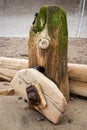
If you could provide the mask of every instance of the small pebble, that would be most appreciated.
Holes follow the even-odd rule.
[[[76,111],[78,109],[75,108],[74,110]]]
[[[68,123],[72,123],[73,119],[68,119]]]
[[[71,96],[70,101],[74,101],[74,98],[72,97]]]
[[[34,120],[39,121],[45,121],[45,119],[43,118],[37,118]]]

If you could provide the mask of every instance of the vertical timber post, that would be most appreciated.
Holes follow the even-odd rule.
[[[61,8],[56,6],[43,6],[40,10],[34,22],[33,21],[33,26],[31,27],[28,46],[28,50],[29,56],[28,54],[29,60],[29,67],[39,67],[44,68],[46,76],[57,84],[58,87],[61,91],[65,97],[68,102],[69,100],[69,85],[68,81],[67,62],[67,51],[68,37],[67,22],[66,15],[65,11]]]

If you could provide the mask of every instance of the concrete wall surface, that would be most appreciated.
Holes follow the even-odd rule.
[[[34,18],[34,14],[39,11],[40,7],[44,5],[53,5],[60,6],[66,10],[67,14],[68,27],[69,33],[69,37],[76,37],[80,37],[87,38],[87,4],[87,0],[0,0],[0,37],[28,37],[29,35],[29,30],[32,24],[32,22]],[[81,17],[82,11],[83,2],[85,3],[84,6],[83,18],[80,30],[80,32],[79,36],[78,35],[79,25]]]

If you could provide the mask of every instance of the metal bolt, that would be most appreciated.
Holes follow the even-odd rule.
[[[40,98],[36,89],[34,86],[35,85],[30,84],[26,89],[27,94],[29,102],[33,105],[39,105],[40,103]]]

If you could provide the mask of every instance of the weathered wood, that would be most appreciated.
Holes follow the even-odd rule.
[[[63,95],[57,87],[57,85],[55,84],[49,79],[41,73],[38,71],[34,69],[24,69],[19,71],[11,82],[11,85],[15,90],[17,92],[20,94],[29,101],[27,96],[26,89],[28,85],[29,87],[29,84],[34,83],[39,83],[41,87],[43,94],[46,100],[47,105],[46,106],[46,107],[42,109],[37,107],[36,105],[36,109],[49,119],[51,121],[55,124],[58,124],[61,119],[62,118],[67,105],[67,103]]]
[[[87,95],[85,94],[83,94],[87,92],[85,92],[87,89],[87,84],[86,86],[87,80],[87,72],[86,74],[87,70],[87,65],[79,64],[74,64],[68,63],[69,80],[70,81],[69,83],[70,91],[72,94],[72,90],[73,88],[73,93],[77,94],[74,92],[74,88],[75,90],[78,89],[77,87],[81,86],[80,83],[83,84],[85,84],[83,91],[81,87],[82,92],[82,95],[81,92],[78,91],[78,95],[86,96],[87,98]],[[1,78],[8,81],[11,81],[18,71],[18,70],[26,68],[27,70],[28,66],[28,60],[23,59],[19,60],[21,59],[12,58],[8,58],[2,57],[0,59],[0,80]],[[76,82],[79,82],[79,85],[78,85],[74,85],[78,83]],[[3,64],[1,64],[2,62],[3,60]],[[74,83],[70,82],[73,81]],[[19,66],[20,63],[20,68]],[[22,60],[22,64],[21,62]],[[84,90],[84,93],[83,92]]]
[[[70,80],[74,80],[78,81],[87,82],[87,65],[83,64],[72,64],[68,63],[69,74],[69,78]]]
[[[0,57],[0,78],[4,79],[8,79],[6,80],[11,81],[14,76],[15,76],[16,72],[18,72],[18,70],[25,69],[29,68],[28,67],[28,62],[30,62],[26,59],[25,61],[25,59],[21,59],[13,58]],[[69,75],[68,75],[70,80],[74,80],[78,81],[87,82],[87,65],[83,64],[76,64],[68,63],[68,71]]]
[[[1,57],[0,58],[0,67],[11,69],[18,69],[19,70],[27,67],[28,65],[28,61],[24,59],[11,58]]]
[[[67,25],[66,14],[64,10],[58,7],[54,6],[43,6],[40,10],[40,11],[37,17],[33,26],[32,26],[30,31],[29,46],[28,50],[29,54],[29,67],[42,67],[45,69],[45,73],[47,77],[56,83],[58,87],[64,95],[66,98],[68,102],[69,98],[69,87],[67,71],[67,48],[68,38]]]
[[[15,95],[15,90],[12,88],[8,89],[4,89],[0,90],[0,95],[7,96],[11,95]]]
[[[87,65],[81,64],[74,64],[68,63],[68,67],[69,71],[68,70],[69,74],[69,81],[70,93],[71,93],[83,96],[87,97]]]
[[[15,75],[18,70],[14,69],[16,70],[13,69],[3,68],[0,67],[0,79],[5,79],[3,80],[11,81],[12,79]]]
[[[82,82],[78,81],[70,80],[70,91],[73,95],[74,94],[82,96],[87,97],[87,82]]]
[[[10,81],[11,81],[14,76],[15,76],[16,72],[19,72],[17,71],[23,69],[28,68],[28,60],[22,59],[12,58],[0,57],[0,79],[4,79]]]

